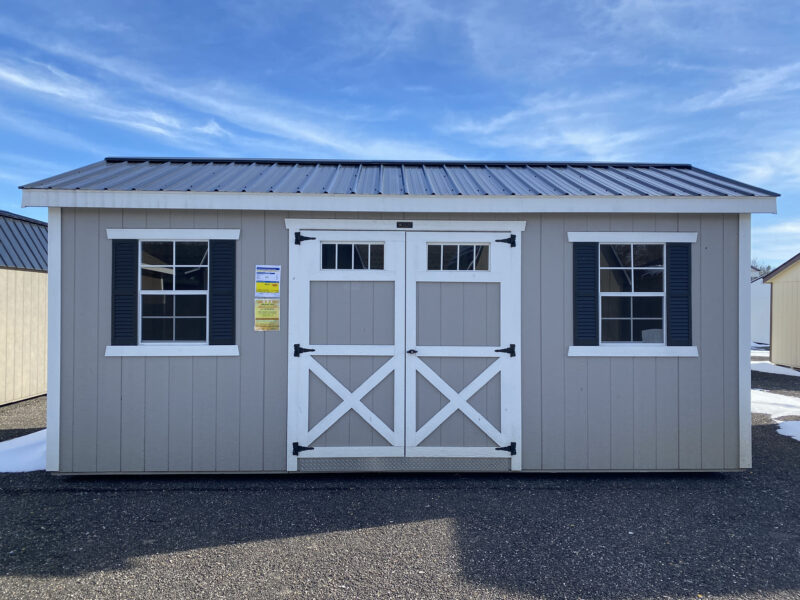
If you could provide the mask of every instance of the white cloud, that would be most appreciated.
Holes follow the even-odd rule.
[[[696,96],[683,103],[682,107],[691,111],[709,110],[723,107],[744,104],[760,100],[771,99],[782,94],[800,89],[800,61],[778,67],[761,69],[750,69],[738,72],[735,77],[736,82],[729,88],[721,92],[707,92]]]

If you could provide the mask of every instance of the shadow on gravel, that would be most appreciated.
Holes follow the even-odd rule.
[[[589,598],[739,594],[775,591],[800,594],[798,466],[800,443],[774,434],[774,424],[754,426],[755,465],[751,472],[703,475],[511,476],[475,475],[135,478],[55,478],[39,473],[0,478],[0,573],[40,578],[77,576],[88,572],[132,569],[139,557],[278,539],[282,545],[281,570],[328,558],[298,537],[393,526],[378,535],[397,536],[395,557],[403,554],[406,545],[420,542],[403,538],[395,526],[444,519],[452,523],[455,557],[463,584],[551,598],[576,597]],[[370,557],[370,547],[352,549]],[[447,545],[448,541],[432,539],[429,544]]]

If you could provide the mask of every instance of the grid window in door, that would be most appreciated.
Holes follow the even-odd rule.
[[[361,270],[365,269],[384,270],[384,245],[380,243],[322,243],[322,269],[341,270]]]
[[[605,342],[615,342],[664,343],[664,304],[665,300],[664,285],[665,272],[664,265],[664,244],[599,244],[600,341]]]
[[[140,288],[141,342],[208,342],[208,241],[140,241]]]
[[[489,244],[429,244],[427,246],[427,270],[455,270],[468,271],[473,270],[488,271],[489,265]]]

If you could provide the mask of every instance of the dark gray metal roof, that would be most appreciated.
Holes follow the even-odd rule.
[[[693,196],[774,196],[778,194],[761,189],[684,164],[553,162],[372,161],[196,158],[131,158],[109,157],[102,161],[21,187],[27,189],[146,191],[242,192],[296,194],[316,194],[490,196]]]
[[[47,271],[47,223],[5,211],[0,211],[0,268],[4,267],[29,270]]]

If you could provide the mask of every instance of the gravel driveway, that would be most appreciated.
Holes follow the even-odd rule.
[[[753,427],[754,469],[746,473],[659,475],[469,475],[254,477],[61,478],[38,473],[0,475],[0,598],[541,598],[800,598],[800,443],[778,435],[765,416],[756,414]]]

